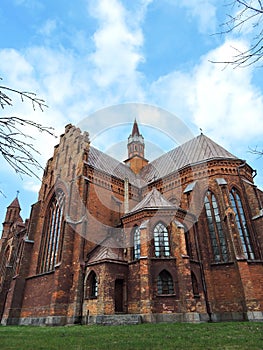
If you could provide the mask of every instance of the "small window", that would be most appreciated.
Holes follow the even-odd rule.
[[[138,226],[137,225],[134,229],[133,234],[134,253],[134,259],[139,259],[140,257],[140,230]]]
[[[161,223],[158,223],[154,228],[154,241],[155,253],[156,257],[169,257],[170,255],[169,241],[168,232],[167,228]]]
[[[92,299],[97,298],[98,294],[98,283],[96,273],[93,271],[92,271],[89,276],[87,280],[87,294],[86,292],[87,298],[88,298]]]
[[[159,295],[162,294],[174,294],[174,290],[173,281],[172,277],[168,271],[164,270],[158,275],[157,284],[157,290]]]

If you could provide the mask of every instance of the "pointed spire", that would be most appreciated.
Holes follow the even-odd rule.
[[[134,122],[131,136],[134,137],[134,136],[138,136],[140,135],[138,125],[136,119],[136,117],[134,121]]]
[[[19,201],[17,196],[11,203],[8,207],[9,208],[10,207],[15,208],[19,208],[20,210],[20,206]]]

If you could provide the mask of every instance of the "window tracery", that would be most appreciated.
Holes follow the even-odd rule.
[[[155,253],[156,257],[169,257],[170,255],[169,239],[168,232],[167,228],[165,227],[163,223],[159,222],[154,228],[153,232],[154,234],[154,241]]]
[[[210,191],[208,191],[204,201],[207,220],[208,227],[212,249],[214,261],[217,262],[227,262],[229,259],[228,255],[227,244],[223,230],[220,216],[218,204],[215,195]]]

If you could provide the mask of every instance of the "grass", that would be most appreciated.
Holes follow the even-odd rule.
[[[191,324],[185,323],[163,324],[146,324],[127,326],[86,326],[44,327],[16,326],[0,327],[0,349],[33,350],[55,350],[60,349],[73,350],[82,350],[86,349],[97,350],[121,350],[141,350],[153,349],[167,350],[171,349],[175,350],[186,349],[192,350],[205,349],[218,349],[222,350],[227,349],[244,350],[263,349],[263,323],[257,322],[229,322],[227,323],[211,323]]]

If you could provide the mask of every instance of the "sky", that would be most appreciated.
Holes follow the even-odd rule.
[[[76,0],[72,1],[58,0],[0,0],[0,74],[2,85],[25,91],[32,91],[45,100],[48,106],[43,112],[33,109],[31,104],[12,95],[14,105],[1,111],[1,116],[13,115],[23,117],[53,127],[58,139],[31,129],[24,130],[34,138],[33,143],[40,153],[35,156],[43,166],[53,153],[53,146],[57,144],[66,124],[85,125],[93,145],[121,160],[132,125],[135,116],[145,138],[147,155],[147,144],[155,150],[149,158],[173,148],[182,142],[180,124],[188,135],[196,136],[202,132],[241,159],[246,159],[253,169],[258,169],[254,181],[259,188],[263,189],[263,159],[249,152],[250,148],[262,148],[263,122],[263,69],[258,64],[239,69],[212,62],[229,60],[239,48],[246,49],[253,36],[251,28],[244,26],[237,31],[219,35],[228,15],[235,15],[237,9],[229,6],[229,0]],[[1,175],[0,180],[0,217],[3,223],[6,208],[16,196],[18,190],[22,219],[29,217],[31,205],[37,201],[40,182],[37,178],[18,175],[0,158]],[[141,115],[144,110],[151,111],[147,118]],[[42,170],[37,173],[42,178]],[[166,114],[158,113],[161,109]]]

